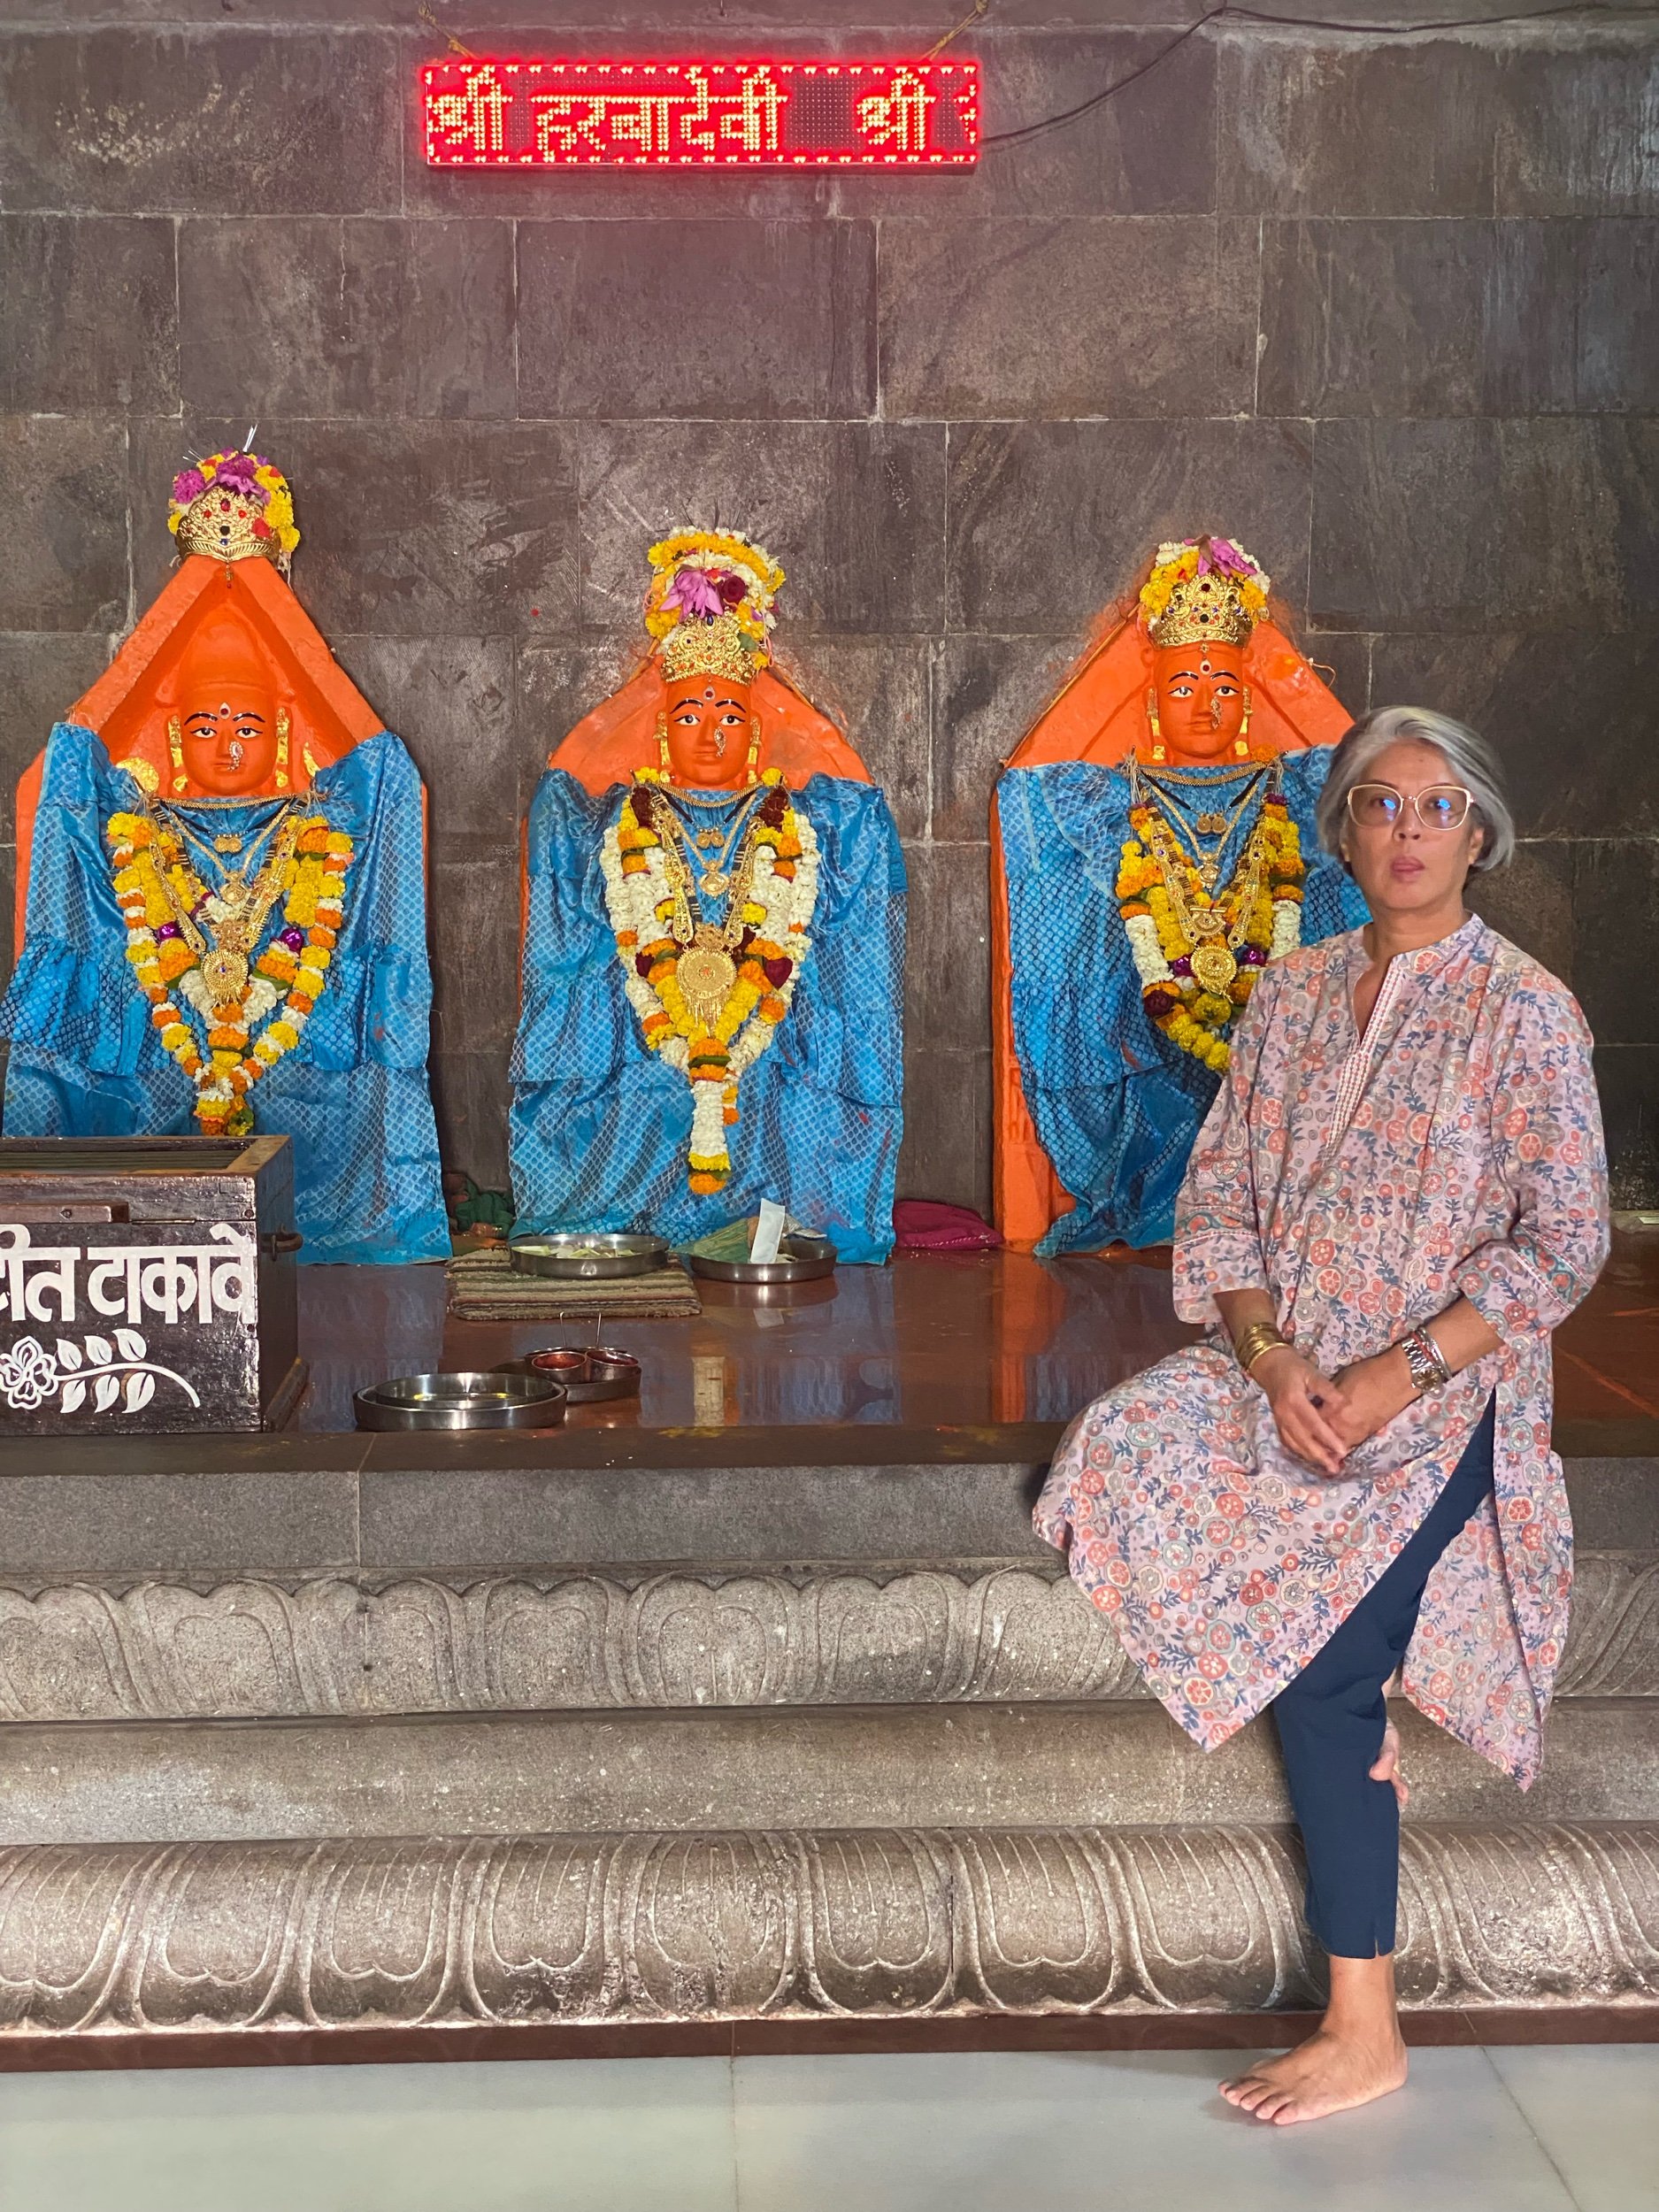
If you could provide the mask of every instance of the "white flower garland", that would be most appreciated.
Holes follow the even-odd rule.
[[[728,1115],[735,1119],[738,1082],[765,1050],[792,1003],[801,969],[810,949],[810,926],[816,910],[819,867],[819,842],[807,815],[791,802],[778,837],[792,837],[800,849],[792,879],[776,872],[772,842],[764,832],[757,844],[744,915],[751,936],[792,963],[782,985],[765,985],[759,999],[726,1044],[724,1080],[692,1078],[693,1118],[688,1148],[693,1172],[722,1181],[731,1170],[725,1133]],[[600,864],[626,995],[641,1025],[646,1042],[671,1066],[689,1073],[692,1039],[637,965],[637,956],[669,935],[675,902],[661,835],[637,854],[644,866],[625,871],[621,839],[628,806],[620,810],[601,841]]]

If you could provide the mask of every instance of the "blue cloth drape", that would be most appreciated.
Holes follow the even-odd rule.
[[[1138,1247],[1172,1237],[1175,1202],[1193,1143],[1218,1088],[1218,1077],[1164,1037],[1144,1013],[1139,977],[1118,910],[1116,884],[1123,843],[1131,833],[1129,780],[1122,769],[1071,762],[1004,772],[996,788],[1008,886],[1014,1041],[1026,1099],[1041,1141],[1074,1204],[1036,1248],[1043,1256],[1097,1248],[1118,1239]],[[1362,895],[1338,862],[1319,849],[1312,813],[1330,765],[1330,749],[1317,747],[1283,759],[1283,794],[1300,835],[1306,866],[1302,939],[1310,942],[1368,919]],[[1248,767],[1229,765],[1196,772],[1194,803],[1227,812],[1244,789]],[[1248,831],[1248,819],[1235,827],[1222,854],[1224,876],[1233,867]]]
[[[317,774],[309,803],[356,840],[342,926],[324,991],[297,1046],[263,1077],[250,1094],[257,1131],[291,1137],[302,1262],[396,1262],[446,1256],[449,1248],[426,1071],[431,995],[426,933],[422,808],[419,773],[400,739],[383,731]],[[114,896],[104,826],[111,814],[140,803],[138,788],[91,731],[60,723],[47,747],[30,865],[25,946],[0,1009],[0,1032],[10,1042],[4,1121],[7,1136],[120,1136],[196,1133],[192,1083],[165,1049],[125,956],[126,928]],[[208,839],[226,831],[258,829],[275,810],[272,801],[254,801],[243,809],[176,810]],[[267,934],[283,926],[279,906]]]
[[[897,834],[881,793],[872,786],[816,775],[791,800],[811,821],[820,845],[817,910],[789,1013],[739,1086],[739,1123],[726,1131],[733,1172],[721,1193],[693,1194],[686,1169],[692,1105],[687,1079],[649,1050],[625,992],[600,865],[601,841],[626,799],[625,786],[593,796],[564,771],[543,774],[530,812],[522,1012],[511,1063],[511,1149],[518,1230],[652,1231],[679,1243],[700,1237],[775,1198],[799,1221],[830,1236],[845,1261],[881,1263],[892,1247],[891,1211],[902,1125],[902,1005],[905,880]]]

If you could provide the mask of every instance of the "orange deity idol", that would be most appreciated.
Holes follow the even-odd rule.
[[[426,1067],[430,995],[426,946],[422,789],[411,757],[342,672],[285,580],[297,537],[288,484],[271,464],[249,452],[227,452],[196,464],[175,480],[170,518],[181,564],[106,672],[58,726],[19,786],[18,963],[0,1016],[11,1048],[4,1102],[7,1134],[47,1136],[290,1135],[303,1260],[377,1261],[439,1256],[449,1249]]]
[[[515,1201],[521,1229],[648,1230],[687,1241],[779,1200],[799,1223],[830,1236],[843,1260],[876,1263],[887,1257],[901,1121],[901,1017],[905,878],[887,803],[849,743],[772,664],[772,607],[784,574],[764,549],[739,533],[683,530],[651,549],[646,657],[634,677],[555,748],[528,822],[522,1012],[512,1065],[511,1150]]]
[[[1365,910],[1347,872],[1318,849],[1312,814],[1334,744],[1352,719],[1291,641],[1261,567],[1232,540],[1207,536],[1161,545],[1137,592],[1110,611],[1095,644],[1004,766],[993,811],[995,1184],[998,1225],[1012,1243],[1046,1255],[1167,1240],[1187,1156],[1227,1063],[1229,1031],[1263,967],[1302,942],[1358,924]]]

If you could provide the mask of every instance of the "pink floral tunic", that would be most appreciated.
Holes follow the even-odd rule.
[[[1392,962],[1363,1041],[1351,1007],[1367,959],[1357,931],[1301,950],[1266,971],[1237,1030],[1228,1077],[1195,1145],[1178,1210],[1173,1283],[1179,1317],[1213,1325],[1214,1339],[1170,1356],[1087,1408],[1064,1438],[1035,1511],[1038,1532],[1070,1553],[1071,1573],[1108,1614],[1155,1693],[1200,1745],[1213,1749],[1270,1701],[1324,1645],[1420,1525],[1496,1392],[1495,1491],[1432,1571],[1403,1677],[1417,1706],[1526,1786],[1538,1771],[1544,1717],[1565,1635],[1572,1539],[1560,1459],[1551,1451],[1551,1332],[1590,1288],[1607,1255],[1605,1160],[1587,1032],[1573,997],[1559,982],[1473,916],[1448,939]],[[1341,1478],[1325,1479],[1285,1450],[1262,1389],[1241,1375],[1221,1329],[1214,1293],[1256,1286],[1271,1292],[1281,1328],[1327,1371],[1383,1349],[1464,1294],[1502,1340],[1501,1348],[1409,1408],[1348,1456]]]

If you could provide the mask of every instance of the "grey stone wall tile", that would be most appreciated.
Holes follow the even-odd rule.
[[[1659,212],[1659,165],[1653,161],[1652,120],[1659,94],[1659,57],[1649,25],[1609,28],[1563,45],[1553,42],[1517,46],[1504,57],[1505,110],[1496,143],[1496,203],[1498,212],[1553,216],[1576,213],[1626,215]]]
[[[250,392],[273,417],[511,418],[517,412],[513,358],[513,278],[511,226],[489,221],[421,222],[302,217],[185,221],[179,233],[180,312],[188,336],[181,377],[185,406],[207,414],[238,411]]]
[[[516,743],[520,760],[520,780],[526,805],[552,749],[584,717],[625,682],[637,664],[646,640],[641,620],[636,639],[620,629],[612,635],[588,642],[539,634],[518,650],[516,671]],[[638,599],[642,608],[645,588],[641,585]]]
[[[1073,423],[953,427],[950,436],[950,621],[953,627],[1079,638],[1102,608],[1123,590],[1150,549],[1164,539],[1212,529],[1239,539],[1259,558],[1293,603],[1306,593],[1311,440],[1304,426],[1196,419],[1179,423]]]
[[[754,423],[596,423],[576,426],[581,511],[583,617],[588,625],[640,634],[640,613],[648,584],[647,548],[663,532],[688,523],[740,528],[765,545],[789,577],[779,603],[779,631],[867,631],[874,623],[885,635],[933,630],[941,624],[944,597],[945,434],[942,425]]]
[[[337,657],[390,728],[407,742],[426,785],[432,831],[481,836],[500,841],[513,833],[527,796],[527,779],[517,733],[512,641],[502,637],[412,639],[383,637],[330,638]]]
[[[518,277],[520,413],[561,417],[741,419],[864,417],[874,400],[874,232],[869,224],[843,222],[565,221],[519,225]]]
[[[465,1172],[483,1189],[506,1191],[510,1187],[507,1141],[507,1118],[511,1092],[506,1047],[488,1050],[434,1052],[430,1064],[430,1079],[439,1131],[441,1155],[445,1169]]]
[[[989,1219],[991,1205],[992,1075],[990,1053],[918,1050],[906,1054],[905,1124],[896,1183],[897,1196],[931,1199],[970,1207]]]
[[[1659,1045],[1659,994],[1654,984],[1659,971],[1659,843],[1653,840],[1605,836],[1579,841],[1570,846],[1571,903],[1580,948],[1573,986],[1599,1046]]]
[[[1297,643],[1348,712],[1356,718],[1367,710],[1375,697],[1371,679],[1373,639],[1369,635],[1302,629],[1297,634]]]
[[[1487,635],[1400,634],[1375,640],[1372,697],[1377,704],[1420,703],[1449,713],[1480,730],[1497,748],[1506,772],[1511,803],[1524,836],[1659,835],[1659,783],[1652,769],[1659,740],[1659,638],[1651,626],[1613,634],[1593,629],[1525,631]]]
[[[779,648],[778,664],[818,707],[841,728],[887,796],[902,839],[921,838],[927,829],[932,645],[909,638],[875,637],[861,639],[804,638],[798,651]]]
[[[570,434],[552,424],[493,425],[381,419],[368,437],[361,423],[260,419],[257,443],[288,475],[303,540],[293,565],[296,589],[325,635],[472,636],[533,632],[544,625],[569,624],[574,611],[577,579],[574,472]],[[244,414],[144,426],[134,440],[134,534],[140,605],[147,604],[172,567],[172,543],[165,528],[166,492],[181,449],[202,452],[240,441],[258,406],[256,388]]]
[[[1392,630],[1617,627],[1649,619],[1659,598],[1659,422],[1649,419],[1539,419],[1337,420],[1317,426],[1314,454],[1313,616],[1321,626]]]
[[[126,433],[120,421],[107,416],[7,415],[0,418],[0,512],[6,519],[0,539],[0,629],[21,631],[85,631],[108,634],[126,626],[129,595],[126,506]]]
[[[20,774],[44,745],[53,726],[102,672],[111,655],[109,637],[82,631],[0,634],[0,841],[9,841],[13,834],[16,784]],[[9,909],[0,909],[0,938],[10,949]]]
[[[950,845],[931,843],[905,848],[909,883],[905,1035],[914,1051],[972,1055],[987,1048],[989,1017],[988,844]]]
[[[121,1466],[119,1471],[82,1471],[7,1476],[0,1486],[6,1572],[20,1579],[86,1575],[116,1578],[156,1573],[185,1578],[232,1574],[288,1575],[350,1567],[357,1560],[357,1469],[361,1440],[349,1436],[307,1439],[311,1471],[266,1466],[236,1473],[218,1472],[206,1463],[182,1473]],[[168,1439],[168,1455],[177,1466],[180,1442]]]
[[[499,1054],[503,1066],[518,1019],[521,877],[517,827],[503,826],[503,833],[489,839],[437,829],[432,838],[429,868],[436,982],[434,1025],[434,1048],[442,1054]]]
[[[7,411],[67,412],[128,407],[162,412],[177,404],[179,353],[173,224],[164,219],[85,218],[30,213],[0,216],[0,402]]]
[[[1323,221],[1266,225],[1265,319],[1258,403],[1263,414],[1371,417],[1651,411],[1659,407],[1659,223],[1629,221]]]
[[[1208,219],[1031,219],[893,223],[883,227],[880,269],[880,353],[883,411],[890,416],[1003,419],[1187,415],[1197,403],[1212,406],[1222,364],[1224,323],[1215,224]]]
[[[262,28],[217,25],[197,30],[134,27],[17,32],[0,42],[0,197],[9,208],[150,213],[395,211],[398,205],[405,112],[405,72],[400,42],[372,34],[334,35],[314,26],[303,37],[273,37]]]
[[[1598,1048],[1594,1061],[1609,1156],[1611,1204],[1616,1207],[1650,1208],[1659,1202],[1659,1045]]]
[[[1210,213],[1216,209],[1217,51],[1209,38],[1193,38],[1141,76],[1135,73],[1171,42],[1168,30],[1135,30],[1130,0],[1126,5],[1074,18],[1071,28],[1061,13],[1027,29],[1004,29],[1004,11],[975,30],[972,49],[982,63],[982,130],[987,139],[1079,107],[1096,92],[1123,82],[1123,89],[1068,123],[1018,142],[985,145],[974,169],[920,174],[848,172],[836,178],[836,205],[843,211],[898,219],[941,216]],[[1182,19],[1182,0],[1148,0],[1162,22]]]
[[[1494,211],[1495,141],[1502,111],[1502,50],[1498,44],[1432,38],[1371,43],[1340,35],[1263,37],[1247,31],[1222,35],[1218,100],[1227,127],[1222,131],[1217,201],[1235,212],[1271,216],[1486,215]]]
[[[1579,977],[1583,943],[1572,889],[1575,847],[1552,840],[1521,843],[1509,867],[1493,873],[1471,877],[1467,893],[1468,903],[1494,928],[1572,988]]]
[[[933,768],[933,829],[936,837],[972,841],[987,837],[992,794],[1000,766],[1046,706],[1056,697],[1079,663],[1082,649],[1075,640],[1060,642],[1022,637],[1007,638],[957,634],[944,640],[937,675]]]

